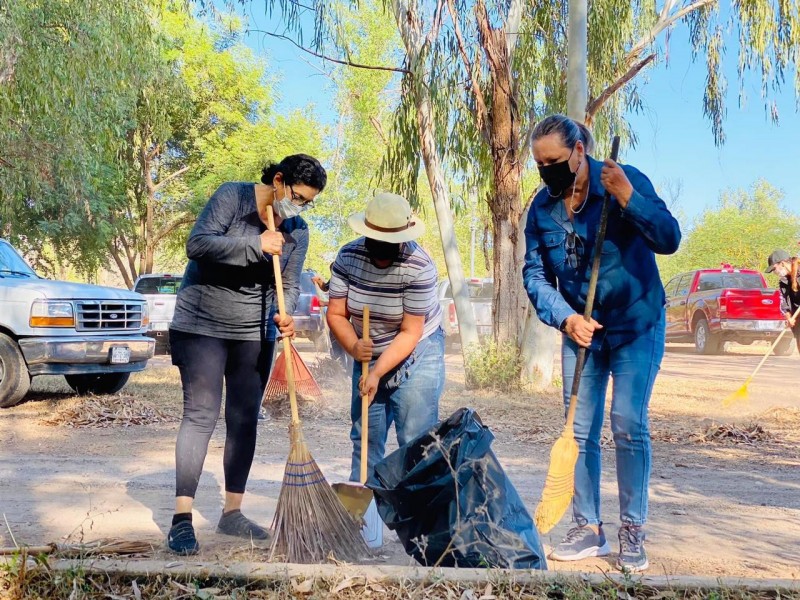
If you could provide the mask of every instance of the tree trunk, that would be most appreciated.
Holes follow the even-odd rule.
[[[466,279],[457,245],[452,213],[441,161],[436,148],[433,132],[434,127],[429,96],[426,89],[417,89],[417,121],[424,165],[431,190],[442,242],[443,250],[458,320],[462,352],[479,342],[474,315],[468,293]]]
[[[408,55],[413,80],[413,90],[417,112],[417,126],[423,160],[431,191],[439,228],[459,325],[459,332],[463,351],[479,342],[474,316],[468,294],[464,272],[457,246],[450,203],[441,160],[435,142],[435,125],[433,119],[430,95],[422,77],[425,66],[422,59],[422,51],[425,42],[417,2],[410,3],[405,0],[392,0],[392,6],[399,31]]]
[[[109,246],[109,250],[126,285],[128,289],[133,290],[134,282],[126,267],[119,250],[112,242]]]
[[[538,389],[547,389],[552,385],[554,370],[554,360],[558,333],[539,319],[533,307],[528,300],[528,306],[520,346],[520,350],[522,366],[521,375],[523,381],[531,383]],[[524,237],[524,230],[532,202],[529,202],[520,219],[519,228],[520,235]],[[520,262],[524,262],[525,245],[521,242],[518,255]]]
[[[492,28],[483,4],[479,3],[477,11],[481,44],[491,69],[492,100],[489,112],[489,142],[493,165],[494,195],[490,202],[493,228],[494,252],[493,268],[494,276],[493,321],[494,340],[498,343],[519,343],[528,302],[522,287],[521,270],[518,248],[521,241],[517,226],[521,211],[521,183],[520,136],[521,124],[515,94],[516,89],[512,76],[509,53],[504,30]]]

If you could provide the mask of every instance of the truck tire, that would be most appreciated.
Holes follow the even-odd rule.
[[[111,373],[79,375],[64,375],[66,382],[77,394],[82,395],[92,394],[96,395],[113,394],[121,390],[126,385],[131,373],[125,372],[123,373]]]
[[[784,334],[784,338],[777,344],[774,350],[774,354],[778,356],[791,356],[794,350],[795,344],[795,340],[793,336]]]
[[[707,355],[719,354],[723,346],[717,336],[710,331],[706,318],[702,318],[696,323],[695,330],[695,345],[697,353]]]
[[[0,408],[6,408],[11,407],[21,402],[30,388],[30,377],[25,360],[16,342],[7,335],[0,333]]]

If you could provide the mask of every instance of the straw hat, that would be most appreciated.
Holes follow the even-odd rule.
[[[377,193],[367,204],[365,211],[356,213],[349,217],[348,222],[351,228],[358,233],[372,239],[393,243],[401,243],[417,239],[425,233],[425,224],[412,214],[411,208],[407,200],[401,196],[390,193]]]

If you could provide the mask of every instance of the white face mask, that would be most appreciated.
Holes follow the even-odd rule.
[[[308,208],[308,206],[299,206],[292,201],[288,194],[288,190],[289,186],[284,185],[284,191],[285,195],[283,199],[274,201],[273,205],[276,213],[283,220],[289,219],[298,216]],[[274,188],[275,193],[278,188]]]

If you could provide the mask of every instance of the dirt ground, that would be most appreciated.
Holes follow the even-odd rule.
[[[750,388],[750,401],[726,410],[720,401],[744,382],[765,347],[741,347],[724,356],[700,357],[689,346],[670,346],[651,403],[653,454],[648,543],[652,574],[800,578],[800,358],[771,357]],[[157,357],[145,372],[135,375],[121,397],[145,400],[166,418],[144,425],[70,428],[92,400],[71,395],[61,378],[39,378],[29,402],[0,412],[0,547],[17,543],[39,544],[66,538],[75,541],[109,536],[149,540],[161,547],[173,510],[174,446],[180,408],[179,376],[166,357]],[[464,389],[463,367],[459,355],[447,355],[447,384],[441,407],[442,418],[463,405],[474,407],[498,437],[493,448],[531,511],[535,508],[543,485],[551,445],[560,433],[563,416],[558,389],[537,393],[473,393]],[[311,450],[330,482],[347,479],[350,453],[347,384],[302,343],[303,358],[319,373],[325,399],[303,407],[304,429]],[[210,446],[196,501],[195,523],[203,550],[198,560],[257,560],[265,556],[264,549],[214,534],[223,496],[222,457],[225,429],[221,420]],[[245,513],[259,523],[271,523],[288,449],[287,417],[279,412],[260,424],[258,445],[244,506]],[[607,432],[603,462],[603,513],[614,552],[618,517],[612,443]],[[385,531],[385,546],[375,561],[400,565],[412,563],[390,531]],[[594,571],[613,569],[613,556],[569,564],[550,562],[549,568]],[[558,541],[570,525],[567,518],[543,540],[547,548]],[[713,434],[733,434],[735,438],[711,439]],[[156,556],[169,558],[161,548]]]

